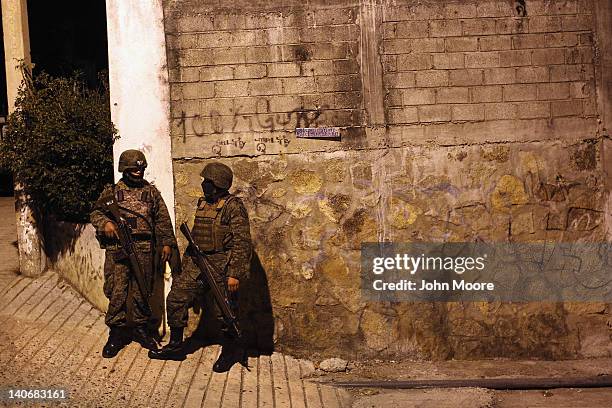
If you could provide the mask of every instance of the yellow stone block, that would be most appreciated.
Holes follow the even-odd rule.
[[[292,185],[297,193],[306,194],[312,194],[320,190],[323,184],[323,179],[317,172],[313,171],[304,170],[300,170],[295,172],[291,174],[289,180]]]
[[[494,208],[501,211],[508,211],[512,205],[518,205],[528,203],[528,198],[522,181],[516,177],[511,175],[505,175],[500,178],[497,184],[494,191],[491,195],[491,203]]]

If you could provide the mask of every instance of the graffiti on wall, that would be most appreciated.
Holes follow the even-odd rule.
[[[465,225],[473,225],[475,238],[479,236],[479,230],[483,228],[483,223],[474,221],[476,214],[488,213],[492,207],[507,215],[497,219],[509,239],[519,235],[526,239],[530,236],[534,239],[544,239],[547,233],[567,233],[574,238],[589,234],[603,227],[604,219],[604,211],[596,205],[600,181],[593,174],[583,179],[567,179],[558,175],[552,180],[541,179],[538,175],[529,172],[524,177],[503,176],[496,182],[498,186],[504,178],[514,180],[511,187],[500,193],[508,197],[507,204],[502,201],[492,202],[496,197],[490,196],[491,206],[485,201],[476,201],[468,205],[462,204],[449,209],[445,223],[448,228],[456,228]],[[503,225],[502,219],[506,219],[507,225]],[[589,200],[585,197],[596,197]]]
[[[514,1],[514,7],[518,16],[521,17],[525,17],[527,16],[527,12],[526,1],[524,0],[516,0],[518,1]]]
[[[245,131],[263,134],[254,137],[257,152],[264,154],[270,143],[275,143],[287,148],[291,140],[284,136],[268,136],[264,134],[280,131],[290,131],[299,128],[315,128],[321,126],[324,113],[329,112],[329,106],[325,104],[319,107],[311,109],[300,106],[285,112],[278,113],[272,112],[270,100],[266,98],[261,97],[256,100],[254,113],[248,113],[242,105],[230,110],[232,115],[223,115],[214,109],[204,114],[198,114],[188,117],[185,111],[181,111],[180,116],[174,120],[174,125],[179,129],[183,143],[187,143],[187,136],[192,134],[198,137],[205,137]],[[229,139],[216,140],[212,148],[213,153],[220,154],[222,146],[232,146],[242,150],[248,143],[240,135]]]

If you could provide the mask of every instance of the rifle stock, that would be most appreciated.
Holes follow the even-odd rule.
[[[237,318],[234,314],[227,299],[221,291],[217,283],[212,275],[211,271],[215,271],[218,276],[222,276],[219,270],[206,256],[200,249],[198,245],[194,241],[190,231],[186,223],[182,223],[180,229],[191,247],[190,255],[193,261],[203,274],[221,311],[226,324],[232,327],[238,337],[243,336],[239,327]]]

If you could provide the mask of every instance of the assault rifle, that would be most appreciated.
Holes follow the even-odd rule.
[[[194,241],[190,231],[186,223],[181,223],[180,230],[186,238],[190,246],[190,255],[193,261],[203,274],[212,292],[213,296],[221,311],[224,321],[228,326],[232,327],[239,339],[242,335],[238,324],[238,320],[231,308],[228,300],[221,291],[211,272],[214,271],[217,276],[224,276],[221,272],[206,256]]]
[[[118,237],[124,257],[128,259],[131,269],[131,271],[137,283],[138,288],[144,300],[144,312],[148,317],[152,314],[149,302],[149,298],[151,294],[145,279],[144,273],[136,255],[134,241],[131,235],[131,228],[125,219],[121,216],[118,205],[114,197],[105,202],[105,204],[118,228],[117,229]]]

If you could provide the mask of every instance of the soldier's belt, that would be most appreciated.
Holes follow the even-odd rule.
[[[148,241],[152,239],[152,234],[148,233],[132,233],[131,235],[134,241]]]
[[[224,251],[217,251],[213,250],[209,251],[205,251],[201,250],[200,252],[201,252],[206,255],[211,255],[224,253]]]
[[[111,246],[118,245],[119,241],[115,238],[109,238],[101,232],[97,233],[99,241],[104,245]],[[132,233],[131,236],[133,241],[137,242],[150,241],[152,238],[152,234],[148,233]]]

